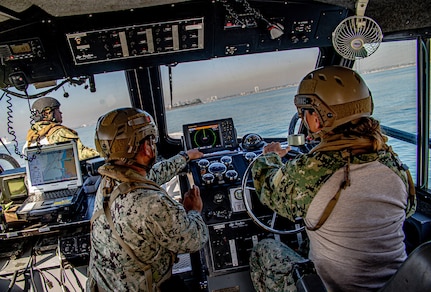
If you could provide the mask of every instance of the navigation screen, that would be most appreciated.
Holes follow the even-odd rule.
[[[194,126],[188,126],[188,133],[191,144],[191,148],[196,148],[200,150],[210,149],[223,147],[221,140],[220,128],[219,124],[210,124],[212,125]]]
[[[183,125],[183,134],[187,150],[192,149],[197,149],[204,153],[208,153],[223,150],[236,148],[237,144],[236,132],[231,118],[226,118],[228,119],[212,120],[213,121],[200,122],[192,124]]]
[[[67,181],[76,179],[77,177],[75,162],[72,148],[68,148],[70,149],[54,150],[47,152],[42,152],[36,155],[36,157],[31,161],[29,161],[29,173],[32,186],[44,185],[50,183]]]

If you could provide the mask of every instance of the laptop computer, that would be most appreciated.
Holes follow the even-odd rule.
[[[67,142],[28,148],[25,150],[27,158],[26,162],[27,184],[29,196],[16,212],[18,218],[28,220],[40,219],[43,221],[53,221],[57,219],[59,215],[69,215],[75,212],[80,207],[84,196],[82,187],[83,181],[80,164],[78,156],[77,145],[75,141]]]

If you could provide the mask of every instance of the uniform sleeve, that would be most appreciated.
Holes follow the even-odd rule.
[[[165,195],[161,195],[156,199],[152,199],[149,208],[146,209],[153,213],[145,217],[149,220],[145,223],[153,235],[155,240],[163,247],[175,253],[184,253],[195,252],[201,249],[207,241],[209,236],[207,227],[203,220],[203,219],[199,212],[195,211],[186,212],[182,205]]]
[[[161,185],[169,181],[183,169],[184,169],[187,163],[184,157],[180,155],[176,155],[170,158],[159,162],[153,165],[152,169],[148,172],[147,177],[148,179],[153,181],[160,185]]]
[[[79,137],[76,132],[66,127],[61,127],[61,128],[52,133],[48,138],[50,143],[67,142],[65,141],[75,140],[77,141],[79,160],[83,160],[98,156],[99,156],[99,153],[94,149],[83,145]]]
[[[79,160],[83,160],[98,156],[99,156],[99,153],[94,149],[86,146],[82,144],[81,140],[78,137],[77,142],[78,148]]]
[[[316,193],[323,183],[333,172],[325,167],[325,158],[302,155],[283,164],[280,157],[275,153],[268,153],[257,158],[252,170],[252,175],[257,195],[261,202],[282,216],[294,221],[296,217],[304,217],[309,206]]]

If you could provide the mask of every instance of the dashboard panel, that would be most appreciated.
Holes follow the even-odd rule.
[[[232,119],[228,118],[183,125],[186,149],[198,148],[205,154],[202,158],[190,161],[188,167],[192,179],[189,178],[190,183],[199,187],[203,205],[202,216],[208,227],[210,237],[207,245],[204,250],[208,271],[210,278],[248,269],[249,255],[254,245],[259,241],[265,238],[272,238],[278,236],[257,225],[248,214],[245,205],[245,199],[253,209],[253,213],[260,221],[269,226],[274,214],[272,210],[261,204],[253,189],[246,188],[244,194],[241,186],[246,169],[261,152],[264,145],[257,134],[250,133],[243,138],[240,146],[231,136],[235,131]],[[290,246],[297,247],[303,243],[304,232],[299,234],[281,235],[283,241]],[[274,227],[280,230],[295,229],[296,223],[281,217],[275,223]],[[246,180],[252,185],[251,174]],[[284,159],[290,159],[295,156],[289,156]]]
[[[250,1],[250,7],[244,7],[241,2],[207,1],[187,1],[173,5],[156,5],[149,7],[118,11],[59,17],[50,15],[39,7],[33,6],[19,14],[20,21],[6,21],[0,25],[1,38],[0,43],[0,58],[4,66],[0,70],[0,87],[14,86],[13,82],[9,81],[9,73],[22,72],[29,83],[35,83],[116,71],[134,69],[238,55],[313,47],[332,47],[331,38],[332,32],[343,19],[350,15],[351,11],[341,7],[321,3],[273,2]],[[281,34],[274,37],[268,29],[268,21],[284,28]]]

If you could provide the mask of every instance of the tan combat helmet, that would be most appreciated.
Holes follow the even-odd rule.
[[[33,104],[31,109],[33,116],[33,118],[36,122],[44,120],[49,121],[54,121],[54,112],[53,114],[54,109],[59,108],[61,104],[60,103],[57,99],[50,97],[44,97],[37,99]]]
[[[120,108],[107,113],[100,117],[96,125],[95,140],[95,146],[100,155],[108,161],[113,160],[133,161],[133,159],[138,151],[140,143],[145,137],[152,136],[157,142],[158,138],[158,133],[156,125],[151,115],[141,109],[133,108]]]
[[[303,110],[307,109],[314,110],[318,115],[320,122],[323,127],[316,135],[322,136],[338,126],[362,117],[370,117],[373,111],[373,102],[370,90],[360,75],[350,68],[339,66],[329,66],[317,69],[306,75],[301,82],[298,88],[298,92],[295,96],[294,103],[297,108],[299,117],[303,118]]]

